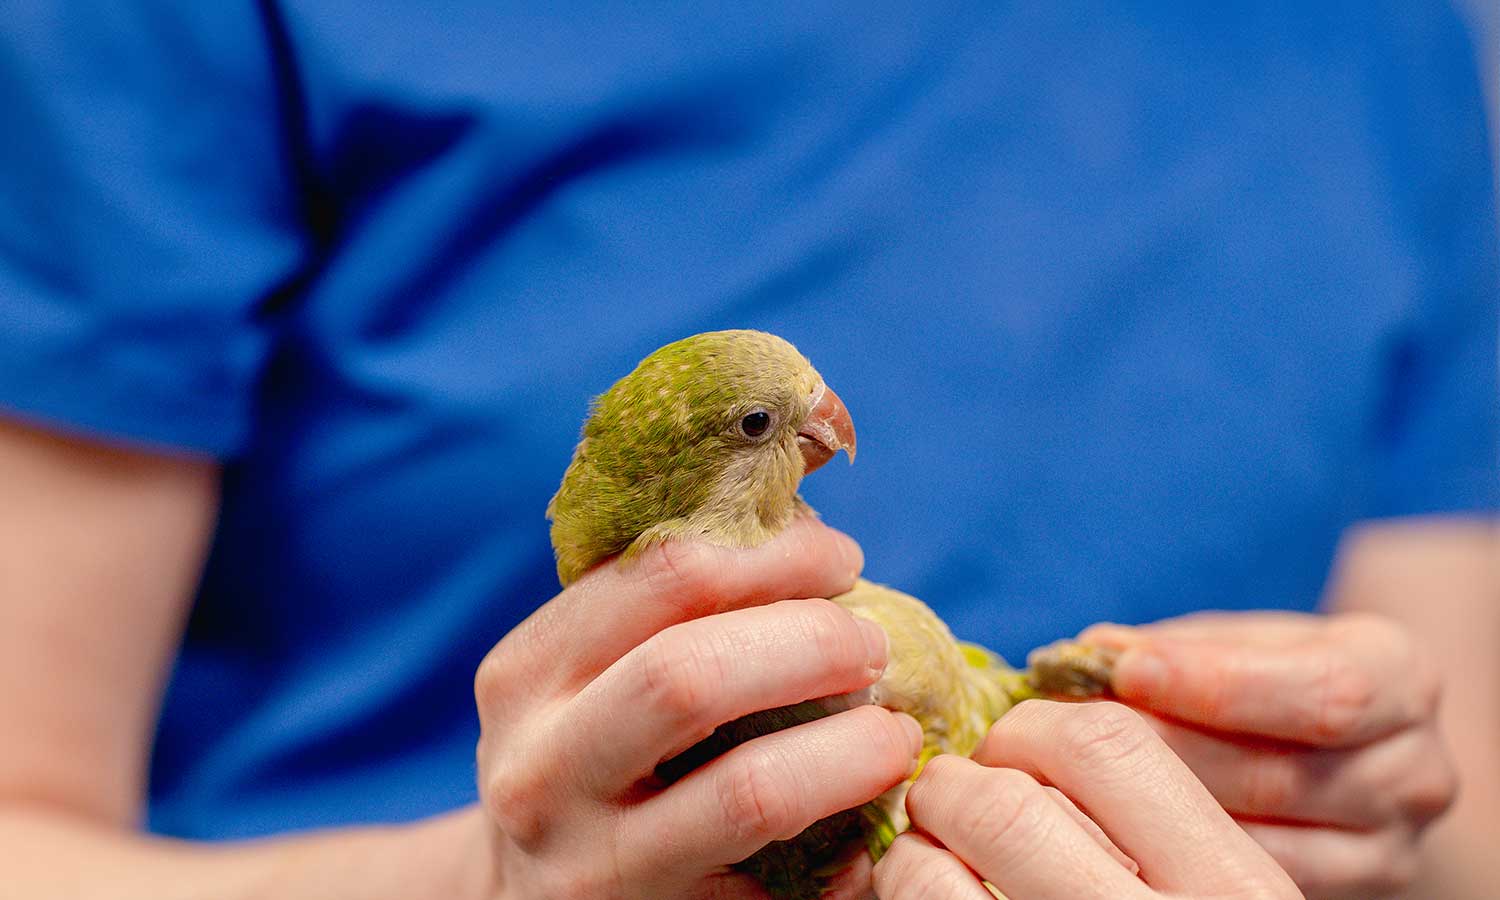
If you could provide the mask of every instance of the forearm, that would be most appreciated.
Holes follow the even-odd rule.
[[[1396,619],[1427,645],[1443,670],[1444,692],[1439,722],[1461,780],[1460,796],[1450,812],[1431,827],[1424,842],[1424,868],[1406,896],[1477,900],[1493,896],[1494,884],[1500,881],[1500,860],[1493,851],[1493,835],[1500,826],[1500,773],[1493,762],[1500,751],[1500,630],[1500,521],[1436,521],[1374,526],[1356,534],[1346,543],[1339,574],[1329,595],[1332,610],[1374,612]]]
[[[477,808],[472,808],[410,825],[333,830],[251,841],[199,843],[147,836],[32,807],[0,808],[0,872],[5,872],[6,894],[38,900],[108,897],[112,900],[171,900],[212,897],[222,900],[297,900],[301,898],[379,900],[493,900],[490,850]]]

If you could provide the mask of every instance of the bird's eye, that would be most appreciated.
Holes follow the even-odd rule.
[[[744,416],[740,422],[740,428],[747,437],[757,438],[765,434],[770,425],[771,417],[766,411],[756,410]]]

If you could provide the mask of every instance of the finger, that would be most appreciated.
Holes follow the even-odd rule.
[[[1067,704],[1035,700],[1020,704],[993,727],[974,756],[981,764],[1014,767],[1056,786],[1083,807],[1125,853],[1139,864],[1142,878],[1153,887],[1169,891],[1210,892],[1257,881],[1274,868],[1185,765],[1135,712],[1115,703]]]
[[[1399,628],[1373,616],[1342,616],[1324,620],[1323,627],[1302,627],[1283,622],[1218,635],[1217,628],[1138,629],[1117,660],[1112,685],[1118,698],[1152,712],[1219,731],[1298,742],[1312,746],[1347,747],[1365,743],[1432,718],[1436,707],[1439,684],[1434,669]]]
[[[1243,612],[1199,611],[1142,625],[1132,626],[1110,623],[1101,623],[1089,626],[1076,638],[1079,642],[1123,650],[1152,636],[1187,637],[1228,640],[1259,645],[1278,644],[1308,636],[1326,625],[1328,618],[1322,615],[1272,610],[1256,610]]]
[[[1069,798],[1055,787],[1043,785],[1043,790],[1092,838],[1131,875],[1139,874],[1139,866],[1118,847],[1099,826],[1091,819]]]
[[[1055,801],[1032,776],[1011,768],[989,768],[957,756],[939,756],[930,761],[907,795],[906,804],[913,828],[930,835],[985,879],[1014,900],[1113,900],[1138,894],[1142,884],[1128,872]]]
[[[827,877],[827,881],[823,884],[819,900],[875,900],[872,878],[873,863],[866,846],[861,842],[850,846],[847,862],[842,861],[843,867]]]
[[[979,877],[951,852],[937,845],[919,832],[907,832],[898,836],[874,869],[874,884],[877,895],[883,900],[931,900],[938,897],[947,900],[993,900],[993,896],[983,885]]]
[[[608,793],[626,789],[648,775],[663,761],[708,736],[716,726],[750,713],[858,690],[877,681],[885,667],[888,653],[886,636],[877,624],[857,618],[828,600],[787,600],[767,606],[736,610],[672,626],[629,652],[570,702],[572,713],[563,717],[571,733],[562,740],[581,744],[598,735],[610,735],[608,743],[597,743],[588,770],[596,788]]]
[[[1357,750],[1322,750],[1293,744],[1216,735],[1181,724],[1148,716],[1147,720],[1229,813],[1239,816],[1304,824],[1361,829],[1379,828],[1399,820],[1425,824],[1450,806],[1456,792],[1456,778],[1441,743],[1431,728],[1409,729]]]
[[[737,872],[723,872],[713,874],[698,884],[687,896],[695,900],[775,900],[769,891],[756,879],[749,875]]]
[[[1415,843],[1405,832],[1396,829],[1365,833],[1279,824],[1247,822],[1243,827],[1249,835],[1265,848],[1310,900],[1361,900],[1398,894],[1411,884],[1420,868]]]
[[[699,768],[629,812],[622,829],[620,859],[645,859],[654,867],[685,867],[686,872],[741,862],[770,841],[791,838],[817,820],[870,801],[911,775],[921,743],[921,732],[914,719],[878,707],[863,706],[752,740]]]
[[[753,548],[739,549],[686,540],[656,544],[630,561],[613,560],[589,572],[510,631],[481,666],[490,681],[500,685],[521,684],[534,694],[542,683],[561,690],[581,687],[638,644],[671,625],[719,612],[793,598],[832,597],[851,588],[864,562],[855,541],[809,517],[798,517],[773,540]]]

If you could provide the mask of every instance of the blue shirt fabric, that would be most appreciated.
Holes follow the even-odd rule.
[[[1146,621],[1202,607],[1313,609],[1341,529],[1366,518],[1497,508],[1496,217],[1478,83],[1458,19],[1440,3],[1391,2],[874,4],[844,11],[804,2],[705,11],[699,6],[348,3],[22,4],[0,34],[0,406],[6,414],[99,437],[224,460],[223,518],[162,713],[152,769],[150,825],[162,833],[211,838],[424,815],[474,799],[472,672],[492,643],[556,590],[543,515],[590,399],[657,345],[702,329],[755,326],[784,334],[806,352],[851,408],[861,436],[858,465],[820,470],[803,488],[823,516],[864,543],[870,576],[927,598],[961,634],[1013,656],[1097,620]]]

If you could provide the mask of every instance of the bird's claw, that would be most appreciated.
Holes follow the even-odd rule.
[[[1060,699],[1079,700],[1110,696],[1114,666],[1119,654],[1117,650],[1083,644],[1072,641],[1059,641],[1032,651],[1028,657],[1028,680],[1039,694]]]

